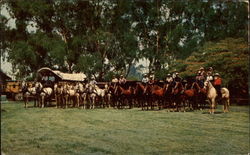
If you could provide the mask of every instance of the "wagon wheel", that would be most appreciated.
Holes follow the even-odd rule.
[[[17,93],[16,95],[15,93],[14,99],[17,101],[22,101],[23,99],[23,94],[21,93]]]

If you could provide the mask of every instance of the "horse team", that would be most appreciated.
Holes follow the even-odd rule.
[[[95,84],[76,82],[61,82],[55,83],[53,87],[45,87],[39,82],[35,82],[34,86],[28,86],[24,81],[22,84],[22,91],[25,102],[25,107],[27,107],[28,99],[33,96],[34,100],[34,106],[43,108],[48,105],[52,98],[54,98],[56,103],[56,108],[61,108],[76,107],[84,109],[93,109],[97,107],[102,108],[111,107],[120,109],[127,108],[139,107],[143,110],[147,110],[156,108],[161,109],[166,108],[173,111],[185,111],[188,109],[205,109],[206,103],[210,103],[210,113],[213,113],[216,106],[216,101],[217,93],[210,81],[206,81],[202,89],[197,82],[186,83],[176,82],[174,85],[162,82],[156,82],[152,84],[146,84],[134,81],[135,82],[128,82],[122,85],[117,83],[105,83],[102,87]],[[223,111],[228,113],[229,101],[229,90],[223,87],[221,91],[223,97],[219,100],[223,103]]]

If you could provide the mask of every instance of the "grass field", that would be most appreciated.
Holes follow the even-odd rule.
[[[250,152],[249,147],[249,106],[232,106],[229,113],[221,113],[221,107],[217,108],[218,113],[211,115],[206,112],[209,110],[190,112],[167,112],[166,110],[156,111],[142,111],[136,108],[129,110],[104,109],[86,110],[74,108],[66,109],[58,109],[51,107],[42,109],[38,108],[30,108],[24,109],[22,104],[15,102],[1,103],[1,151],[7,155],[22,154],[34,155],[55,154],[61,155],[66,154],[133,154],[208,154],[246,154]]]

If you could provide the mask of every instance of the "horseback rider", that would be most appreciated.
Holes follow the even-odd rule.
[[[204,69],[204,67],[200,67],[199,71],[201,72],[201,76],[203,76],[205,78],[206,73]]]
[[[204,86],[204,76],[202,76],[202,74],[200,70],[199,70],[197,74],[195,80],[196,78],[196,81],[201,88],[205,87]]]
[[[151,84],[155,84],[154,83],[153,75],[150,75],[149,78],[148,84],[153,85]]]
[[[222,80],[219,73],[215,73],[214,78],[214,83],[213,84],[215,89],[216,89],[218,96],[218,98],[221,98],[221,88]]]
[[[124,88],[125,85],[127,80],[126,79],[123,75],[120,75],[119,82],[120,85]]]
[[[149,78],[148,78],[147,74],[144,74],[142,80],[142,84],[145,85],[149,82]]]
[[[167,74],[166,81],[167,84],[171,84],[173,82],[173,78],[172,78],[171,74]]]
[[[182,91],[187,90],[188,84],[187,80],[185,79],[182,80],[182,85],[184,86],[184,90]]]
[[[178,72],[176,72],[175,75],[174,82],[181,82],[182,80],[182,78],[180,77]]]
[[[113,79],[111,81],[112,85],[115,86],[116,86],[119,81],[117,77],[114,75],[113,74]]]
[[[98,83],[97,82],[94,77],[91,77],[91,79],[89,83],[90,85],[94,86]]]
[[[206,77],[206,81],[208,81],[212,82],[213,80],[213,69],[214,68],[210,67],[209,66]]]

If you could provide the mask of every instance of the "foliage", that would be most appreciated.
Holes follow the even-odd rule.
[[[223,85],[230,88],[234,93],[231,94],[236,95],[247,95],[248,86],[247,87],[249,68],[248,69],[249,64],[248,57],[248,49],[247,42],[242,38],[235,39],[233,38],[227,38],[218,42],[210,42],[206,43],[195,52],[190,55],[187,59],[183,60],[178,60],[172,70],[173,71],[174,69],[178,70],[183,77],[188,76],[195,76],[196,72],[201,66],[206,68],[213,67],[214,71],[219,73],[223,79]]]
[[[149,59],[149,72],[154,72],[161,77],[167,68],[165,66],[171,67],[177,59],[185,59],[205,43],[222,40],[229,37],[247,37],[247,3],[238,1],[232,2],[224,1],[164,1],[160,0],[152,1],[141,1],[133,0],[128,2],[124,0],[118,1],[94,0],[84,1],[80,0],[70,1],[63,1],[59,0],[51,1],[37,0],[32,2],[23,0],[17,1],[5,1],[1,4],[1,8],[7,8],[12,18],[16,20],[14,28],[8,26],[8,20],[5,16],[1,15],[1,30],[6,38],[1,40],[1,55],[7,52],[8,60],[12,63],[17,74],[20,78],[28,76],[29,73],[34,73],[41,67],[47,67],[69,72],[85,72],[93,75],[102,80],[108,76],[109,72],[128,75],[133,64],[144,58]]]

